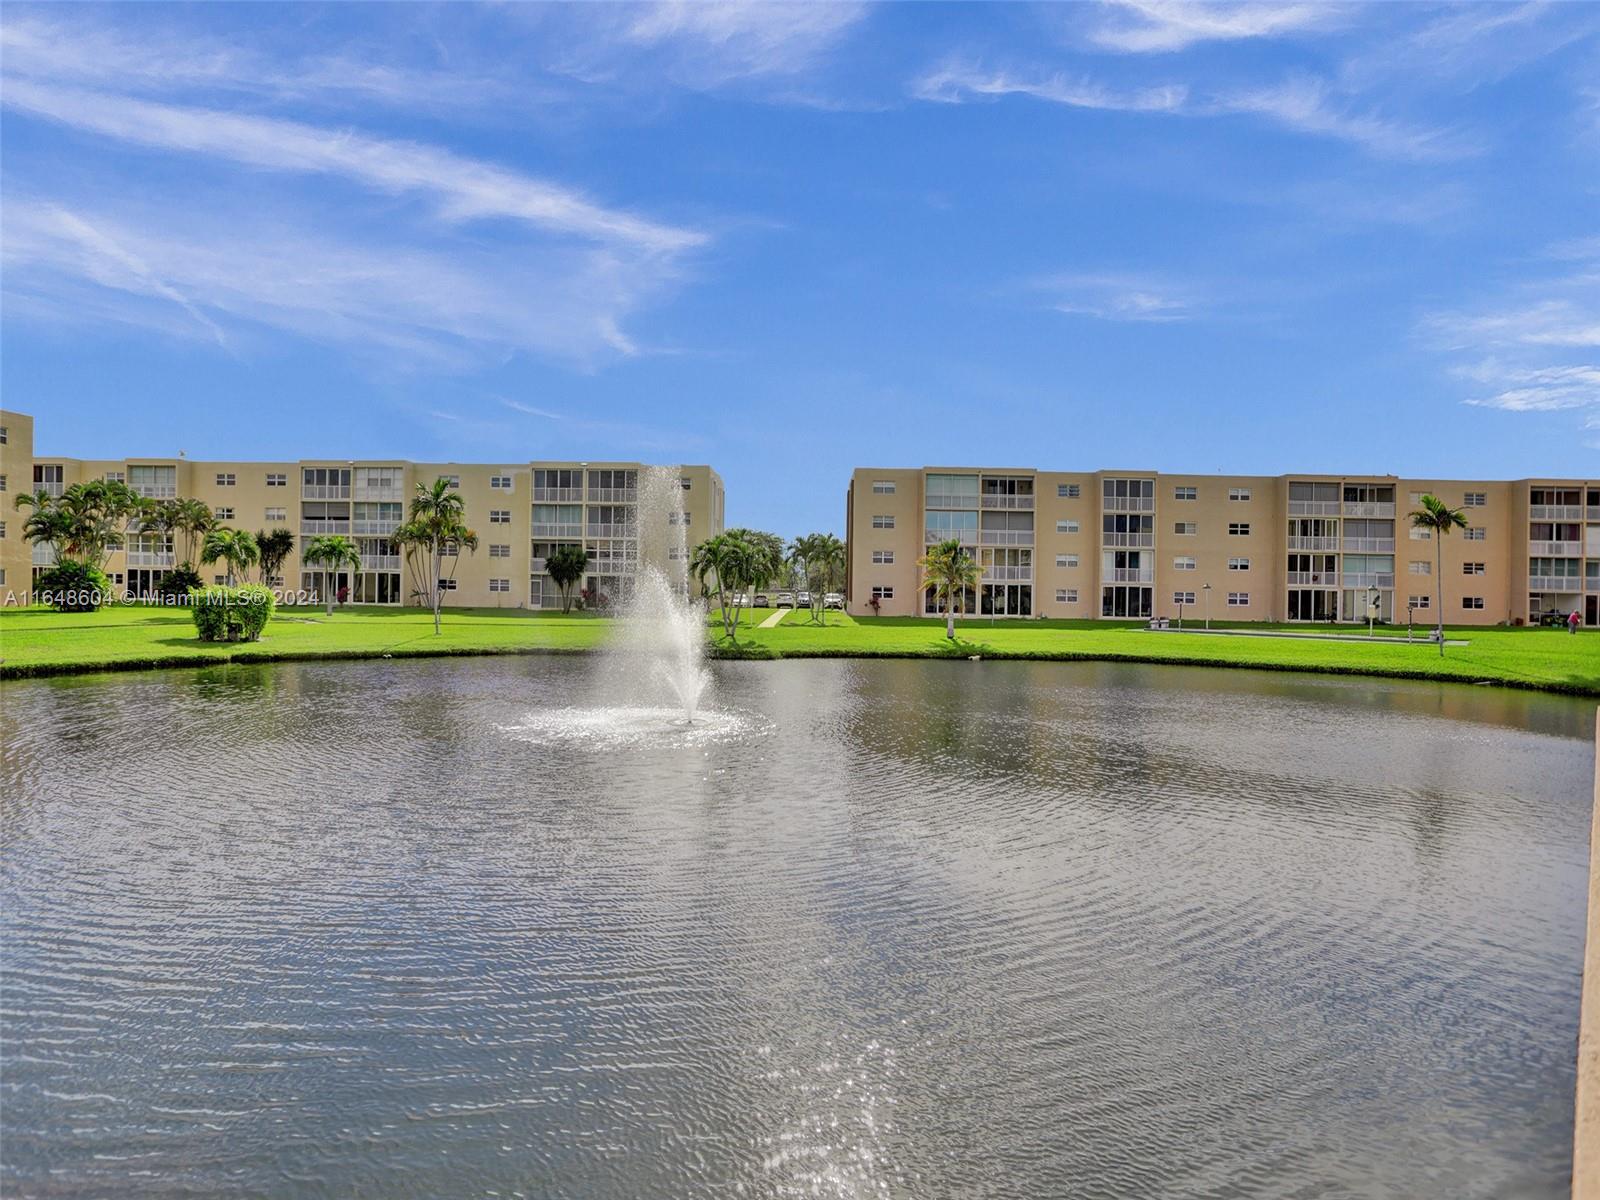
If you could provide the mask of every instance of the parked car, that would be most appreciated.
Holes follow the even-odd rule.
[[[800,591],[797,596],[797,602],[799,607],[809,607],[811,604],[811,593],[808,591]]]
[[[775,602],[777,608],[791,607],[795,607],[795,598],[793,594],[788,592],[781,592],[776,595]]]
[[[743,593],[733,593],[729,599],[729,605],[736,608],[747,606],[747,599]]]
[[[753,607],[770,607],[770,599],[767,594],[758,592],[753,596]]]
[[[824,596],[824,608],[843,610],[844,606],[844,598],[842,594],[829,592]]]

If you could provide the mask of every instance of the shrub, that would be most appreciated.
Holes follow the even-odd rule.
[[[36,598],[62,612],[81,612],[94,611],[113,600],[112,583],[104,572],[91,563],[63,558],[56,565],[40,574],[35,583]]]
[[[193,618],[201,641],[257,641],[275,609],[276,601],[270,590],[258,585],[247,585],[237,588],[214,586],[192,592],[190,597]]]
[[[156,587],[156,594],[165,599],[184,598],[191,592],[203,588],[204,582],[193,564],[185,562],[165,574]]]

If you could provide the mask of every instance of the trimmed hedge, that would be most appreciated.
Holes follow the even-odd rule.
[[[190,591],[192,615],[201,640],[215,642],[257,641],[275,610],[276,601],[271,591],[259,585],[246,585],[238,588],[216,586]]]
[[[56,565],[41,573],[34,585],[37,598],[60,612],[93,612],[113,600],[111,579],[93,563],[63,558]]]

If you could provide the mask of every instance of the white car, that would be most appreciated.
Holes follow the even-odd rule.
[[[829,592],[824,596],[824,608],[843,610],[844,606],[844,598],[842,594]]]
[[[789,592],[779,592],[775,598],[775,607],[780,608],[788,607],[792,608],[795,607],[795,598],[793,594]]]
[[[797,596],[797,602],[799,607],[809,607],[811,604],[811,593],[808,591],[800,591]]]

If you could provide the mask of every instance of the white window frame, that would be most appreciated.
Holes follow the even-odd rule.
[[[1197,486],[1183,485],[1185,486],[1175,486],[1173,499],[1176,501],[1196,501],[1198,497]]]
[[[1233,557],[1228,560],[1227,569],[1231,571],[1249,571],[1251,567],[1250,557]]]
[[[1193,571],[1197,569],[1197,560],[1192,556],[1176,556],[1173,560],[1173,569],[1180,571]]]
[[[895,516],[892,514],[874,514],[872,517],[872,529],[895,529]]]
[[[1056,533],[1061,534],[1078,534],[1080,531],[1080,525],[1079,521],[1070,519],[1065,519],[1056,521]]]
[[[1251,525],[1247,522],[1229,522],[1228,531],[1229,536],[1251,536]]]
[[[1244,607],[1249,605],[1250,601],[1250,594],[1247,592],[1231,592],[1227,594],[1227,607]]]
[[[874,480],[872,484],[872,493],[880,495],[891,495],[896,493],[896,483],[892,480]]]
[[[872,563],[875,565],[893,565],[895,560],[895,554],[894,550],[877,549],[872,552]]]
[[[1175,522],[1173,532],[1175,536],[1197,536],[1198,526],[1196,522]]]

